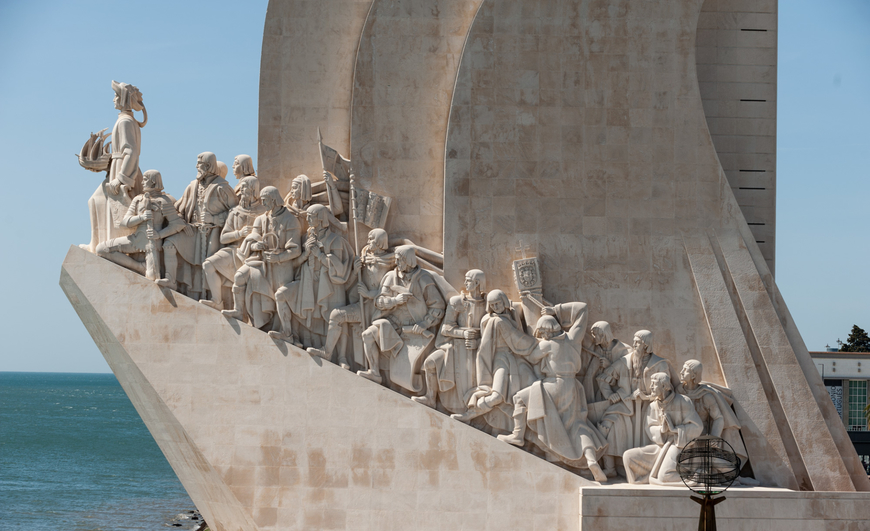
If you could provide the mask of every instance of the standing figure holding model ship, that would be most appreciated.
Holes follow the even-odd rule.
[[[108,161],[108,172],[106,177],[88,201],[91,225],[91,242],[84,248],[95,253],[98,245],[112,239],[129,235],[132,231],[121,223],[132,199],[142,191],[142,173],[139,167],[139,160],[141,148],[141,129],[147,124],[147,115],[141,93],[136,86],[112,81],[112,88],[115,93],[114,106],[120,112],[111,134],[112,151]],[[143,123],[135,119],[134,111],[142,111],[144,115]],[[96,150],[101,152],[95,154],[102,156],[102,143],[98,141]],[[100,165],[101,171],[106,169],[106,165]],[[84,147],[82,155],[86,157],[91,154],[84,153]],[[89,167],[93,172],[98,169]]]

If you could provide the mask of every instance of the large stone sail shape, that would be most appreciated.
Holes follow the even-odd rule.
[[[637,329],[655,331],[655,351],[679,367],[687,358],[703,361],[707,380],[729,386],[742,409],[743,432],[756,476],[765,483],[807,490],[869,490],[870,484],[730,188],[708,130],[696,75],[695,40],[702,0],[666,0],[654,2],[484,0],[468,33],[456,80],[448,127],[445,160],[444,241],[445,277],[456,283],[471,266],[486,270],[491,286],[513,286],[510,265],[528,244],[541,261],[545,297],[553,301],[581,300],[589,303],[591,320],[609,320],[617,337],[627,341]]]

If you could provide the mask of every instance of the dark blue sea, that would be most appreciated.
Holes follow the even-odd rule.
[[[82,531],[191,529],[195,522],[173,519],[180,514],[189,514],[195,507],[113,374],[27,373],[0,372],[0,530],[43,531],[71,530]],[[181,527],[171,525],[181,522]]]

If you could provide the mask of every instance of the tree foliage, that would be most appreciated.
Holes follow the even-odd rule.
[[[866,331],[854,324],[850,334],[845,343],[838,339],[839,349],[840,352],[870,352],[870,339]]]

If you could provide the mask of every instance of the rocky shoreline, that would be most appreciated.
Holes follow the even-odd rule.
[[[209,531],[208,525],[203,518],[201,514],[198,510],[189,510],[178,514],[169,521],[166,525],[170,527],[185,531]]]

